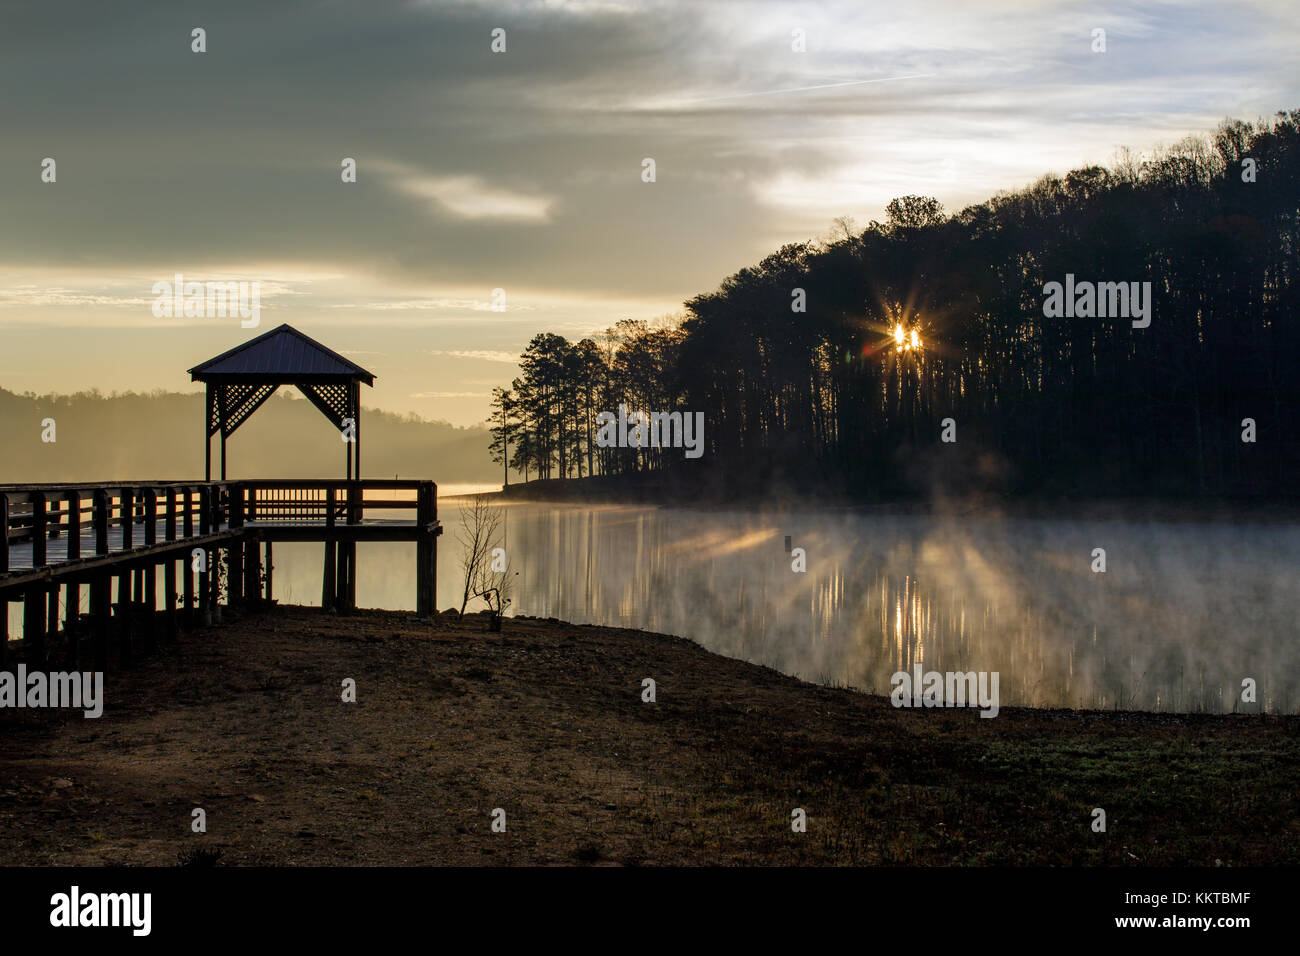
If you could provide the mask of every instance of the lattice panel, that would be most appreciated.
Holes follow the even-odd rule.
[[[279,385],[232,385],[226,387],[224,426],[224,435],[229,436],[267,400],[277,389]]]
[[[312,385],[300,384],[296,386],[337,428],[342,429],[344,417],[356,419],[357,415],[352,403],[352,389],[350,385]]]

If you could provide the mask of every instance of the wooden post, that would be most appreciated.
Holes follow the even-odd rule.
[[[270,539],[265,542],[265,571],[264,600],[269,604],[273,599],[273,543]]]
[[[96,670],[103,671],[107,669],[111,622],[111,578],[106,570],[99,570],[90,585],[91,614],[94,620],[94,665]],[[93,496],[93,512],[92,516],[95,538],[95,554],[106,555],[109,550],[108,532],[112,506],[111,497],[105,489],[97,489]]]
[[[93,501],[93,513],[92,517],[95,537],[95,555],[106,555],[109,551],[109,525],[111,518],[112,502],[108,492],[103,489],[98,489],[94,492]]]
[[[24,601],[24,643],[36,662],[45,662],[45,615],[46,611],[43,588],[35,584],[26,588],[23,593]]]
[[[166,541],[175,541],[177,536],[177,496],[175,487],[169,486],[165,489],[165,520],[164,535]]]
[[[143,566],[136,566],[131,573],[130,608],[133,638],[139,634],[143,625],[148,623],[141,618],[140,610],[145,604],[144,594],[145,590],[145,578]],[[147,642],[141,640],[142,645]]]
[[[341,614],[347,614],[347,541],[339,540],[337,547],[337,555],[336,580],[334,585],[335,601],[335,608]]]
[[[433,578],[436,545],[434,533],[427,529],[434,519],[433,515],[436,508],[432,485],[421,484],[417,491],[417,504],[416,515],[417,529],[416,556],[416,607],[417,617],[424,619],[431,617],[436,610],[436,597]]]
[[[8,496],[0,492],[0,514],[3,518],[3,536],[0,540],[0,574],[7,573],[10,568],[10,552],[8,528],[9,519]],[[3,604],[7,610],[7,600]]]
[[[337,546],[334,538],[327,538],[324,544],[323,561],[322,592],[322,608],[327,610],[335,607],[336,599],[335,595],[336,579]]]
[[[94,633],[93,640],[93,658],[95,670],[101,671],[107,670],[111,623],[111,578],[102,570],[90,584],[90,599]]]
[[[143,598],[146,628],[146,645],[149,650],[156,649],[157,629],[157,560],[150,560],[143,572]],[[144,507],[144,537],[146,545],[152,546],[157,544],[157,492],[153,487],[145,490]]]
[[[227,550],[227,604],[232,607],[243,601],[244,572],[243,551],[244,540],[242,535],[233,540]],[[244,491],[242,485],[237,484],[230,486],[229,497],[229,528],[234,529],[242,529],[244,524]]]
[[[355,475],[356,479],[360,481],[362,476],[361,471],[360,430],[361,421],[360,404],[360,381],[354,381],[351,386],[353,392],[354,434]]]
[[[132,578],[132,571],[121,571],[117,576],[119,619],[118,633],[119,643],[119,663],[123,666],[132,666],[134,659],[133,649]]]
[[[331,486],[326,489],[326,536],[324,545],[322,591],[322,608],[328,610],[334,608],[336,603],[336,579],[337,545],[331,530],[335,527],[336,490]]]
[[[203,569],[198,576],[198,600],[202,623],[206,626],[212,623],[213,588],[210,582],[215,578],[214,551],[205,545]],[[212,508],[211,503],[212,487],[209,483],[199,488],[199,535],[205,536],[211,533]]]
[[[66,559],[70,561],[79,559],[81,555],[81,499],[78,491],[74,490],[67,493],[66,497],[68,502],[68,524],[66,540]],[[70,620],[72,615],[68,614]]]
[[[257,533],[249,531],[241,541],[241,545],[244,551],[244,559],[245,577],[243,591],[246,600],[253,601],[259,599],[261,588],[260,541],[253,535]]]
[[[48,609],[46,625],[49,642],[48,647],[53,648],[57,640],[59,619],[59,594],[60,590],[58,584],[52,583],[47,587],[47,605]]]
[[[430,605],[433,611],[437,610],[436,600],[437,578],[437,533],[433,533],[430,547],[429,570]],[[435,523],[438,519],[437,496],[437,484],[431,481],[429,484],[432,513],[431,518]]]
[[[70,661],[73,669],[80,669],[80,632],[79,628],[80,608],[80,583],[70,579],[64,585],[64,629],[70,655]]]
[[[134,520],[134,492],[132,488],[123,488],[120,492],[120,522],[122,529],[122,549],[127,552],[133,548]]]
[[[211,423],[213,404],[213,386],[209,381],[205,386],[205,399],[203,428],[205,436],[205,482],[211,481]]]
[[[149,487],[145,492],[143,506],[144,534],[144,543],[149,546],[157,545],[157,493],[155,489]]]
[[[188,628],[193,626],[195,601],[194,590],[194,574],[192,553],[186,552],[182,562],[182,577],[184,593],[183,603],[184,611],[184,624]],[[192,490],[188,485],[181,489],[183,503],[182,526],[182,537],[187,540],[193,537],[194,532]]]
[[[46,539],[46,502],[45,495],[40,492],[33,492],[28,496],[31,504],[32,522],[31,532],[32,538],[32,560],[33,568],[40,568],[47,565]]]
[[[174,557],[169,556],[163,565],[164,571],[165,635],[168,641],[176,640],[178,622],[177,622],[176,561]]]
[[[177,626],[176,564],[174,556],[170,554],[163,565],[164,575],[164,633],[168,641],[175,641]],[[165,488],[165,508],[164,535],[167,542],[175,541],[177,537],[177,500],[176,489],[170,485]]]
[[[347,575],[347,608],[349,612],[356,611],[356,586],[357,582],[356,555],[357,543],[351,540],[348,544]]]

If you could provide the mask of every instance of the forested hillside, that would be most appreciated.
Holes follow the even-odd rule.
[[[1292,493],[1300,455],[1300,128],[1300,111],[1259,123],[1226,122],[1209,138],[1190,138],[1153,155],[1051,176],[948,216],[934,199],[909,195],[889,203],[886,220],[858,231],[845,222],[835,238],[786,246],[686,303],[683,321],[656,326],[626,321],[576,344],[549,333],[537,335],[522,358],[522,376],[496,396],[495,455],[507,444],[512,467],[522,476],[559,477],[667,470],[728,490],[760,490],[771,486],[833,488],[862,498],[968,484],[1025,494],[1114,495],[1284,495]],[[669,449],[608,449],[595,446],[595,416],[623,402],[634,409],[704,411],[706,452],[697,462]],[[1150,326],[1093,310],[1045,315],[1046,284],[1150,283]],[[955,443],[941,442],[946,418]]]

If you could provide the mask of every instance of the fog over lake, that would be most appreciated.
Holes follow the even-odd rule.
[[[719,653],[773,667],[801,678],[886,694],[897,670],[998,671],[1002,705],[1227,712],[1297,711],[1300,530],[1296,526],[960,517],[885,516],[842,511],[806,511],[770,519],[743,512],[690,510],[661,507],[504,503],[504,545],[512,568],[512,613],[678,634]],[[406,545],[360,545],[357,599],[360,607],[411,608],[415,594],[413,548]],[[276,545],[275,587],[281,603],[320,603],[320,545]],[[442,499],[438,563],[438,607],[460,606],[462,586],[459,499]],[[807,554],[807,572],[795,573],[784,538]],[[1239,702],[1243,678],[1257,681],[1257,704]],[[1106,551],[1106,573],[1091,571],[1095,548]]]

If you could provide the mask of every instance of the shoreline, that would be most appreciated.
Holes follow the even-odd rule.
[[[974,710],[892,708],[888,698],[807,683],[768,668],[716,655],[681,637],[523,617],[507,618],[498,634],[478,614],[418,624],[405,612],[367,611],[345,617],[288,605],[189,633],[133,669],[107,674],[105,713],[95,721],[62,713],[0,710],[0,825],[8,835],[0,865],[174,865],[202,850],[221,854],[217,865],[612,864],[635,865],[1271,865],[1300,863],[1300,717],[1052,710],[1005,707],[991,720]],[[1091,832],[1091,812],[1107,809],[1108,833]],[[807,833],[791,832],[792,809],[807,811]],[[207,833],[190,832],[194,807],[207,814]],[[340,700],[344,678],[356,680],[357,703]],[[507,832],[492,833],[490,814],[505,809]],[[644,677],[656,680],[656,702],[642,702]]]
[[[507,488],[478,493],[491,500],[511,504],[590,506],[663,507],[699,511],[724,511],[761,514],[819,513],[870,516],[913,516],[950,519],[1004,519],[1117,521],[1174,523],[1183,522],[1208,522],[1276,524],[1300,524],[1300,500],[1270,500],[1250,498],[1169,498],[1103,497],[1082,498],[973,495],[968,497],[922,496],[871,501],[853,500],[835,496],[787,494],[718,496],[665,487],[620,486],[613,482],[593,486],[588,479],[555,480],[514,484]],[[440,502],[473,498],[474,494],[439,495]]]

